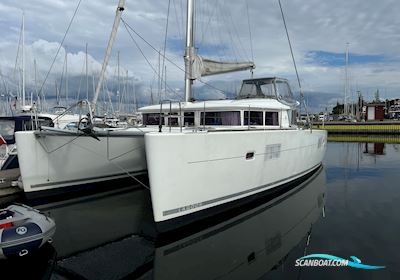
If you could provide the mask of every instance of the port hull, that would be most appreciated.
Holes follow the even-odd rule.
[[[131,132],[111,132],[105,135],[98,135],[97,139],[87,135],[62,134],[51,132],[43,132],[27,131],[16,133],[16,140],[18,148],[18,154],[23,188],[25,193],[45,191],[68,187],[94,183],[136,176],[147,172],[143,133]]]

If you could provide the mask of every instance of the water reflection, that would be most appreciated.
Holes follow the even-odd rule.
[[[364,148],[364,152],[365,154],[378,155],[383,155],[385,154],[384,150],[385,146],[385,143],[365,143]]]
[[[26,275],[34,275],[33,279],[73,279],[77,278],[92,279],[120,279],[126,277],[132,278],[175,279],[248,279],[257,278],[282,265],[285,261],[290,251],[310,235],[313,224],[321,217],[325,201],[325,170],[321,167],[316,173],[299,185],[279,192],[254,208],[207,228],[203,228],[190,235],[180,232],[183,237],[178,240],[166,239],[156,234],[152,215],[150,198],[147,190],[127,188],[112,192],[38,206],[40,210],[47,213],[56,220],[57,228],[52,245],[47,245],[38,253],[22,260],[17,260],[0,262],[0,266],[11,269],[24,264]],[[303,251],[306,245],[304,241],[301,246]]]
[[[290,251],[310,234],[313,225],[321,216],[325,201],[325,172],[322,168],[300,185],[280,193],[257,207],[190,235],[182,233],[184,237],[178,240],[172,241],[160,238],[155,231],[148,191],[128,188],[111,193],[39,206],[41,210],[50,214],[57,221],[57,229],[53,244],[57,252],[58,261],[54,268],[53,279],[82,277],[86,279],[120,279],[126,277],[132,278],[177,279],[207,279],[214,278],[233,279],[248,279],[257,278],[282,265],[285,261]],[[43,257],[38,259],[43,263],[47,263]],[[305,242],[300,246],[305,250]]]
[[[324,204],[325,190],[325,174],[322,169],[318,174],[294,189],[254,209],[215,226],[183,239],[162,247],[156,248],[155,253],[153,275],[155,279],[257,279],[267,273],[272,269],[280,267],[285,261],[291,250],[310,234],[313,224],[321,217]]]

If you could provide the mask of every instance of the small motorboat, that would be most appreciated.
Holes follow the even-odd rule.
[[[21,204],[13,204],[6,208],[0,210],[0,259],[4,259],[12,257],[21,257],[38,250],[40,248],[47,242],[51,241],[51,237],[55,234],[56,226],[54,220],[34,208]]]

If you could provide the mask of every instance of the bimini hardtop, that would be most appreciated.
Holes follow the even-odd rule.
[[[54,234],[56,229],[55,223],[52,219],[41,213],[37,210],[25,205],[12,205],[4,209],[0,210],[0,259],[9,258],[15,256],[24,256],[32,252],[37,250],[50,240]]]

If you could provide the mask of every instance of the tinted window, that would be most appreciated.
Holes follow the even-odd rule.
[[[187,126],[194,126],[194,112],[185,112],[184,115],[184,125]]]
[[[250,121],[250,125],[263,125],[263,112],[254,111],[250,111],[250,118],[249,117],[249,112],[247,111],[245,111],[244,114],[244,125],[249,125],[249,119]]]
[[[143,114],[143,124],[146,125],[159,125],[160,123],[160,114],[156,113],[152,113],[148,114]],[[162,118],[162,124],[164,124],[164,118]]]
[[[168,120],[168,125],[173,126],[177,126],[179,125],[178,118],[176,117],[169,117]]]
[[[265,125],[270,126],[275,126],[279,125],[278,114],[278,112],[265,112]]]
[[[233,126],[237,126],[241,125],[240,118],[240,112],[234,112],[236,111],[232,112],[206,112],[205,116],[205,125],[222,125]],[[202,112],[201,115],[201,125],[203,125],[204,123],[204,112]]]

